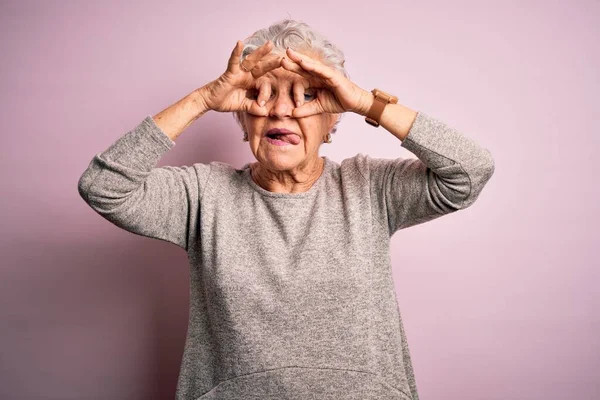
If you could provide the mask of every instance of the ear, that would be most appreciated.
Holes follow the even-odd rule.
[[[334,113],[330,114],[331,118],[330,122],[328,126],[328,132],[331,132],[335,124],[338,120],[340,118],[341,114],[337,113],[333,114]]]

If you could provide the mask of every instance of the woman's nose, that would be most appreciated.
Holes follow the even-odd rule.
[[[286,94],[281,93],[274,96],[273,104],[271,108],[270,115],[278,118],[291,117],[294,106],[295,107],[292,93]]]

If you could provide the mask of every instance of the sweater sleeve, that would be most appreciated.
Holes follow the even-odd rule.
[[[78,185],[79,194],[90,207],[104,218],[116,225],[132,233],[169,242],[179,246],[187,251],[190,235],[194,233],[199,200],[200,182],[204,183],[208,177],[210,166],[206,164],[195,164],[191,166],[176,167],[168,166],[156,168],[156,165],[164,153],[176,145],[156,124],[151,116],[147,116],[141,123],[114,142],[108,149],[95,155],[79,180]]]
[[[429,221],[439,217],[468,207],[473,204],[494,172],[495,164],[490,151],[445,123],[422,112],[418,112],[417,117],[401,145],[416,155],[419,159],[379,159],[360,154],[357,158],[358,167],[365,179],[369,181],[373,214],[389,231],[390,236],[399,230]]]

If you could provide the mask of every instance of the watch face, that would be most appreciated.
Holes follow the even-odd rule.
[[[398,101],[397,97],[396,97],[376,88],[371,91],[373,95],[374,95],[376,99],[387,104],[388,103],[397,103]]]
[[[385,103],[389,103],[390,101],[390,95],[387,94],[387,93],[380,91],[376,89],[376,91],[374,94],[375,97],[379,100]]]

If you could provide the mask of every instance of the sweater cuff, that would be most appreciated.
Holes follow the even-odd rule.
[[[164,145],[168,150],[175,146],[177,144],[167,136],[156,124],[156,123],[150,114],[142,122],[142,124],[145,124],[145,128],[148,133],[150,137],[157,140],[157,142]]]
[[[114,142],[110,147],[101,153],[97,154],[97,157],[108,162],[113,161],[123,166],[139,171],[149,172],[155,167],[164,153],[175,146],[175,142],[170,139],[155,123],[151,116],[147,116],[134,128]]]

